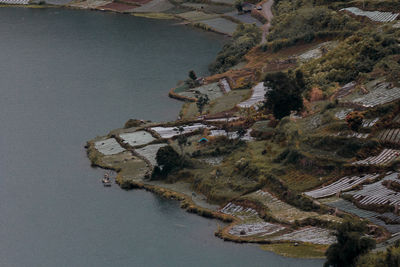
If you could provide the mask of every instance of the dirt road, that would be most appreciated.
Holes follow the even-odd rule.
[[[267,23],[262,26],[263,32],[262,37],[262,41],[260,42],[265,43],[266,41],[266,37],[269,32],[270,26],[271,28],[271,23],[273,16],[272,11],[271,9],[274,2],[273,0],[268,0],[262,4],[262,10],[263,16],[267,19]]]

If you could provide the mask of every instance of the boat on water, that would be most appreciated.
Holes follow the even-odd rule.
[[[110,177],[108,173],[106,173],[105,172],[104,177],[102,180],[103,186],[108,187],[112,186],[111,185],[111,181]]]

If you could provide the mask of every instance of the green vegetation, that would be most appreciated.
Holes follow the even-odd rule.
[[[161,177],[166,177],[170,172],[179,168],[182,164],[182,157],[170,146],[164,146],[159,149],[156,155],[156,159],[158,166],[155,167],[152,176],[153,179]]]
[[[337,239],[337,243],[331,245],[326,252],[327,260],[324,265],[325,267],[331,266],[335,267],[348,266],[355,266],[356,261],[358,256],[366,253],[370,250],[375,247],[375,241],[369,237],[365,237],[364,235],[366,231],[366,224],[357,222],[345,221],[338,227],[336,235]]]
[[[290,115],[290,111],[297,111],[302,109],[303,105],[302,92],[304,88],[304,84],[303,75],[301,71],[297,71],[294,76],[286,74],[281,72],[268,74],[265,79],[265,84],[272,89],[266,93],[266,100],[265,107],[272,111],[276,119],[280,119],[286,116]]]
[[[400,31],[396,31],[390,27],[383,27],[379,29],[364,29],[343,41],[334,49],[329,52],[319,59],[313,60],[305,64],[301,68],[304,72],[306,83],[308,88],[318,87],[325,91],[336,86],[337,83],[344,84],[363,77],[372,71],[376,74],[380,76],[387,74],[392,77],[400,70],[399,59],[396,55],[400,54],[400,48],[399,43]]]
[[[297,244],[291,243],[278,243],[276,244],[272,244],[262,245],[261,248],[265,250],[273,252],[286,257],[303,258],[324,258],[324,254],[327,248],[327,246],[304,243]]]
[[[349,16],[340,14],[325,7],[306,7],[274,17],[272,24],[273,26],[271,32],[268,36],[268,43],[264,47],[265,50],[270,49],[276,51],[284,47],[291,46],[299,42],[310,42],[317,38],[322,38],[338,36],[346,36],[361,28],[361,24]]]
[[[249,50],[261,42],[261,31],[256,25],[250,24],[240,24],[234,33],[232,38],[228,44],[224,45],[223,49],[218,54],[215,62],[210,65],[209,69],[211,73],[221,73],[226,71],[240,62],[243,57]]]
[[[396,267],[400,266],[400,242],[396,242],[396,244],[390,247],[384,252],[371,253],[366,255],[361,256],[358,260],[356,266],[359,267]]]

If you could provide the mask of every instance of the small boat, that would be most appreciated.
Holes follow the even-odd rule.
[[[111,185],[111,181],[108,173],[106,173],[105,172],[104,177],[102,180],[103,186],[108,187],[112,186]]]

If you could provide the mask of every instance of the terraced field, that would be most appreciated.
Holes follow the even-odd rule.
[[[330,196],[332,196],[338,193],[347,191],[359,185],[368,180],[372,180],[378,177],[380,175],[378,174],[364,174],[366,175],[358,176],[346,176],[331,184],[315,190],[307,192],[305,192],[305,194],[311,197],[316,198],[322,198]]]
[[[399,150],[389,149],[385,149],[377,156],[375,156],[369,157],[363,160],[357,161],[352,163],[352,165],[386,165],[392,162],[400,157],[400,152]]]
[[[367,219],[373,223],[384,227],[391,233],[396,233],[400,232],[400,223],[399,225],[395,224],[387,224],[382,220],[377,217],[387,217],[391,218],[393,216],[399,217],[399,216],[392,214],[384,213],[385,214],[380,214],[376,212],[364,210],[359,208],[352,203],[348,201],[341,199],[330,202],[323,203],[331,207],[338,208],[338,209],[355,215],[361,218]]]
[[[366,206],[371,205],[378,205],[376,206],[385,205],[389,205],[394,207],[400,204],[400,193],[395,191],[388,188],[381,183],[384,181],[395,181],[400,182],[398,178],[399,173],[395,172],[396,173],[389,174],[384,178],[380,181],[376,182],[372,184],[364,185],[362,189],[352,194],[354,199],[358,201],[361,204]]]
[[[294,223],[295,219],[301,221],[305,219],[311,217],[319,215],[314,212],[305,212],[298,209],[278,199],[272,195],[268,192],[259,190],[246,196],[246,198],[250,199],[255,199],[262,202],[262,203],[269,211],[271,216],[277,220],[286,223]]]
[[[29,4],[29,0],[0,0],[0,3],[3,4],[12,4],[21,5],[25,5]]]
[[[387,142],[395,144],[400,144],[400,129],[387,129],[382,131],[377,135],[377,137],[378,139],[383,142]]]
[[[396,100],[400,98],[400,88],[397,87],[391,88],[389,83],[380,83],[369,93],[353,100],[352,103],[358,104],[363,106],[366,107],[373,107],[384,104],[389,103]]]
[[[145,131],[138,131],[136,132],[129,133],[125,133],[118,135],[125,141],[123,142],[127,143],[133,147],[138,146],[144,145],[156,140],[151,134]]]
[[[339,89],[337,93],[336,91],[335,97],[338,99],[340,99],[350,94],[357,84],[357,83],[353,81],[346,84]]]
[[[344,8],[339,11],[346,11],[351,13],[357,16],[361,16],[366,17],[373,21],[378,22],[390,22],[396,20],[396,18],[400,15],[397,13],[386,12],[374,11],[364,11],[356,7],[347,7],[349,8]]]
[[[222,96],[223,96],[223,92],[218,84],[219,83],[212,83],[210,84],[205,85],[198,87],[189,89],[178,93],[179,95],[190,98],[197,98],[199,94],[200,95],[207,95],[210,101],[211,101]]]
[[[349,113],[353,111],[353,109],[349,109],[351,108],[347,109],[344,109],[339,111],[335,113],[335,117],[339,119],[340,120],[344,120]]]
[[[222,18],[214,18],[212,19],[198,21],[206,25],[219,32],[232,36],[238,26],[239,25],[229,20]]]
[[[331,231],[326,229],[315,227],[308,227],[306,228],[300,229],[284,235],[273,238],[272,240],[287,241],[292,241],[305,242],[317,244],[321,244],[328,245],[336,242],[336,237],[332,235]]]
[[[279,232],[287,228],[284,227],[279,225],[278,225],[265,222],[258,222],[256,223],[251,223],[239,224],[234,226],[229,230],[229,234],[237,236],[253,236],[257,235],[261,237],[269,236]]]
[[[259,215],[257,211],[251,208],[247,208],[240,205],[237,205],[233,203],[230,202],[219,211],[222,212],[222,213],[235,216],[243,220],[252,218],[255,219],[259,218],[258,215]]]
[[[181,134],[179,131],[178,127],[154,127],[150,129],[157,133],[162,138],[168,139]],[[187,134],[203,128],[206,129],[211,129],[215,127],[208,126],[200,123],[194,123],[196,124],[182,126],[183,130],[182,134]]]
[[[362,127],[367,128],[369,128],[375,125],[379,120],[379,118],[375,118],[373,119],[364,119],[362,123]]]
[[[225,93],[229,93],[231,90],[231,88],[227,80],[227,79],[224,78],[219,81],[219,85],[223,92]]]
[[[104,140],[95,142],[95,147],[98,151],[104,155],[114,155],[122,152],[126,150],[125,149],[121,147],[119,143],[113,138],[109,138]]]
[[[112,1],[108,0],[85,0],[87,1],[77,2],[69,4],[69,6],[85,9],[95,9],[112,3]]]
[[[237,105],[238,107],[243,108],[255,107],[257,110],[257,105],[261,103],[265,100],[265,93],[272,89],[265,86],[264,87],[264,82],[260,82],[255,86],[253,88],[251,97],[247,100],[242,102]]]
[[[155,144],[146,146],[142,148],[136,149],[135,150],[137,153],[145,158],[154,166],[158,165],[157,164],[156,159],[156,155],[159,149],[160,148],[165,146],[168,144],[163,143],[161,144]]]

